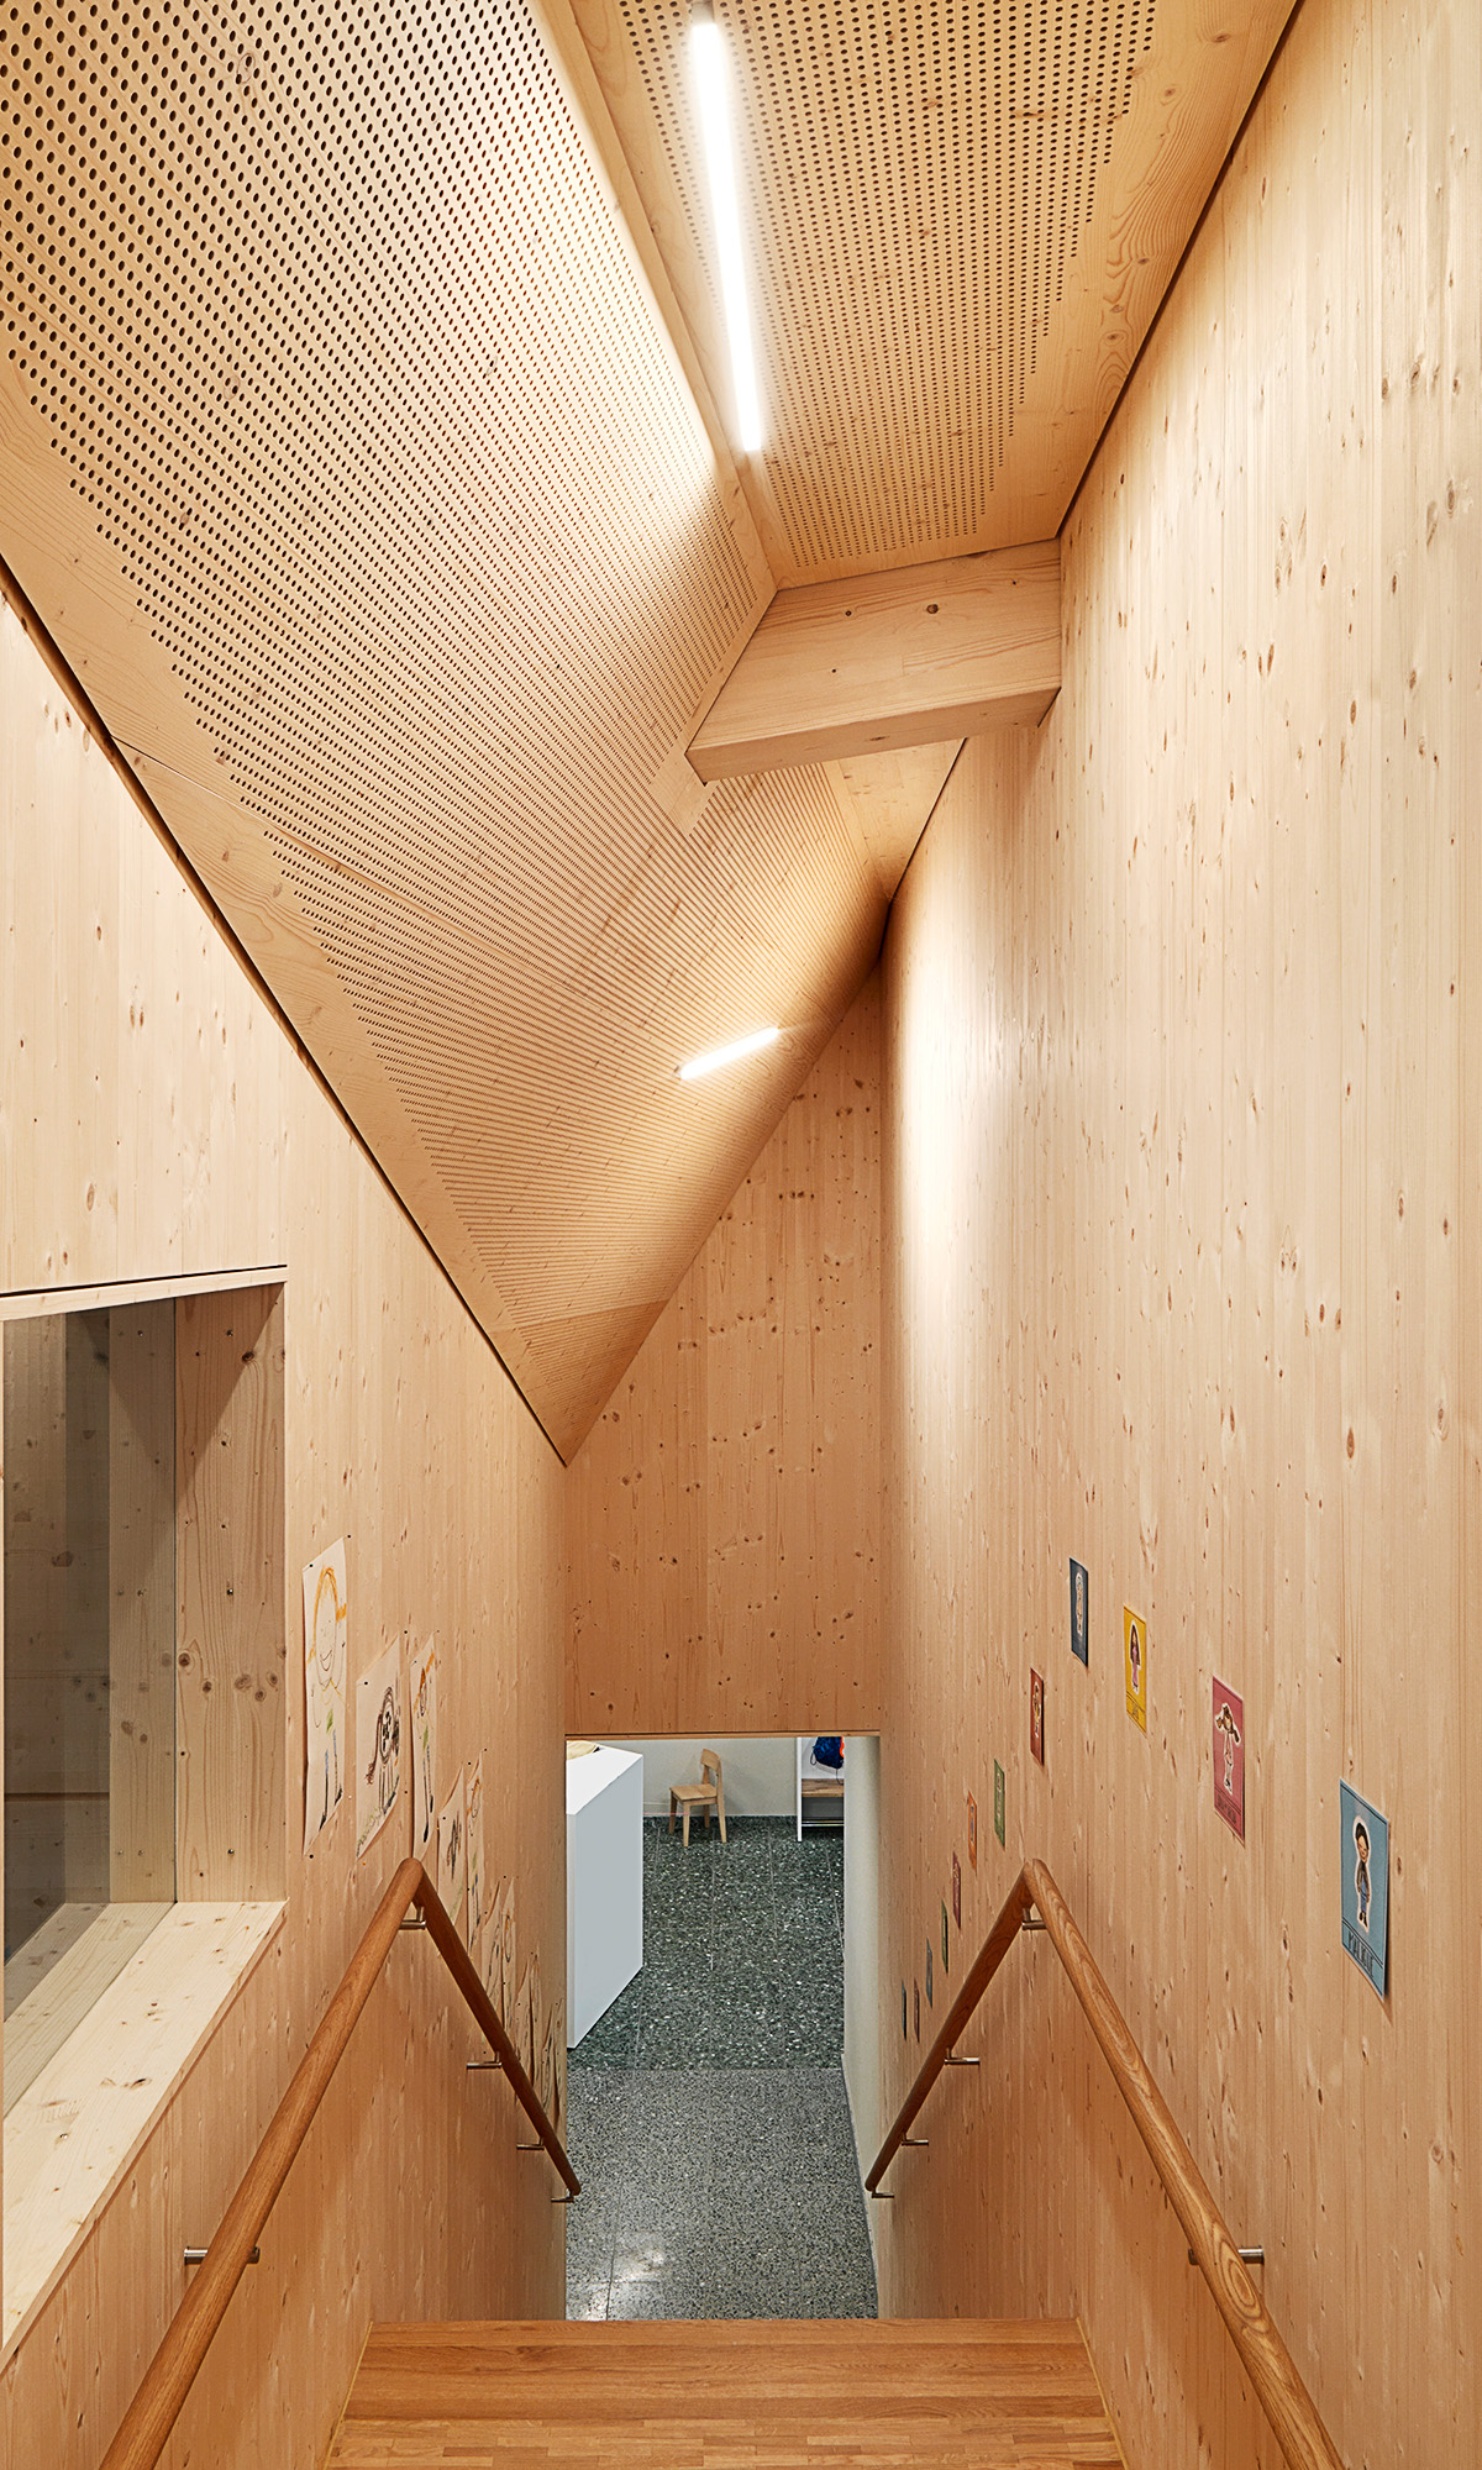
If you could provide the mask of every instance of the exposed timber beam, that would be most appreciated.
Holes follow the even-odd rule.
[[[698,777],[710,780],[942,741],[1043,718],[1061,684],[1059,541],[1049,541],[778,591],[688,750]]]

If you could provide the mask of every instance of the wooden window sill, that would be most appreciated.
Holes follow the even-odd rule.
[[[0,2361],[9,2355],[65,2271],[209,2037],[281,1926],[285,1907],[279,1903],[178,1903],[167,1912],[73,2033],[11,2107],[4,2126],[3,2204],[4,2210],[3,2316]]]

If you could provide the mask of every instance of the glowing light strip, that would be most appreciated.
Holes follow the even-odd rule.
[[[732,372],[738,447],[747,454],[759,453],[763,442],[763,425],[752,337],[730,110],[728,65],[723,36],[707,0],[701,0],[692,17],[690,38]]]
[[[761,1051],[777,1042],[781,1034],[779,1026],[773,1025],[764,1028],[723,1047],[700,1054],[681,1065],[677,1077],[686,1082],[696,1080],[728,1065]]]

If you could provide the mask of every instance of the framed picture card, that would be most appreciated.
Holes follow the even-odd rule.
[[[1145,1734],[1147,1730],[1147,1642],[1146,1624],[1138,1613],[1124,1605],[1124,1659],[1127,1714]]]
[[[1006,1842],[1006,1782],[1004,1770],[999,1762],[994,1760],[994,1831],[1000,1845],[1004,1846]]]
[[[971,1793],[967,1793],[967,1835],[969,1864],[975,1870],[978,1865],[978,1816],[975,1796]]]
[[[952,1908],[954,1921],[960,1931],[962,1924],[962,1872],[959,1857],[954,1849],[952,1857]]]
[[[1032,1758],[1043,1767],[1045,1761],[1044,1728],[1045,1702],[1045,1684],[1043,1676],[1031,1669],[1030,1680],[1030,1744]]]
[[[1213,1682],[1213,1790],[1215,1810],[1243,1843],[1245,1836],[1245,1723],[1242,1698],[1217,1678]]]
[[[1084,1666],[1088,1666],[1089,1632],[1089,1582],[1087,1568],[1072,1556],[1069,1563],[1070,1597],[1070,1646],[1072,1654]]]
[[[1344,1948],[1382,1999],[1387,1991],[1389,1828],[1387,1818],[1348,1784],[1340,1781],[1340,1855],[1342,1939]]]

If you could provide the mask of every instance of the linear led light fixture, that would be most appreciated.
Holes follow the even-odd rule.
[[[700,1054],[678,1067],[678,1077],[685,1082],[697,1080],[719,1069],[766,1049],[777,1042],[781,1033],[778,1025],[770,1025],[725,1046]]]
[[[696,0],[690,20],[690,39],[732,373],[737,445],[748,456],[759,452],[764,440],[750,315],[731,117],[729,68],[724,39],[709,0]]]

